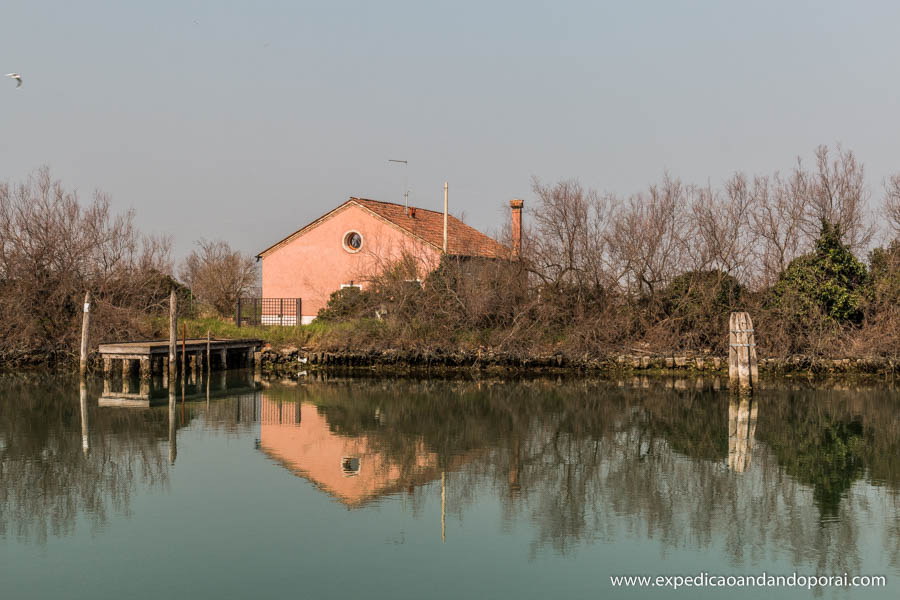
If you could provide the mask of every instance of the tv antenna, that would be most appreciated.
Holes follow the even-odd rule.
[[[409,212],[408,200],[409,196],[408,181],[408,173],[407,169],[404,169],[405,176],[404,187],[404,191],[403,195],[404,199],[405,213],[408,214]],[[388,159],[388,163],[396,163],[401,164],[408,167],[408,160],[402,159]]]

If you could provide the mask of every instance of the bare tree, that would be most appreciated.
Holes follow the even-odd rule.
[[[697,271],[712,270],[734,277],[743,283],[747,282],[752,264],[752,250],[756,240],[749,226],[753,203],[752,189],[746,177],[739,173],[726,182],[723,194],[710,187],[698,190],[691,207],[695,234],[686,246],[689,253],[693,255],[693,269]]]
[[[805,211],[803,199],[798,192],[801,182],[796,173],[786,181],[778,172],[771,177],[759,176],[754,178],[751,194],[753,199],[749,225],[756,240],[753,251],[761,266],[755,274],[757,287],[765,287],[773,284],[791,261],[809,248],[813,240],[806,234],[803,226]]]
[[[690,235],[691,223],[685,211],[694,190],[677,179],[666,175],[660,185],[651,185],[647,193],[633,196],[626,202],[619,205],[613,215],[613,222],[608,234],[607,242],[611,258],[620,273],[624,274],[622,280],[631,293],[652,295],[685,267],[687,257],[685,244]]]
[[[865,182],[864,166],[856,160],[854,153],[849,150],[844,151],[839,144],[833,160],[828,146],[822,145],[815,150],[816,171],[805,171],[799,160],[795,171],[796,191],[803,200],[806,207],[804,226],[806,234],[814,240],[819,234],[823,220],[839,227],[845,243],[853,250],[858,252],[866,249],[875,231],[874,225],[868,220],[867,205],[870,195]]]
[[[136,332],[146,327],[146,313],[165,297],[171,285],[168,239],[143,237],[133,225],[133,212],[113,215],[109,197],[97,191],[91,203],[83,204],[76,193],[52,178],[46,166],[20,184],[0,183],[0,312],[6,316],[0,324],[0,358],[10,361],[38,360],[69,355],[74,351],[80,320],[81,299],[88,288],[94,293],[96,335],[98,339]]]
[[[888,221],[888,223],[895,235],[900,235],[900,172],[891,176],[885,183],[884,187],[885,194],[883,204],[883,212]]]
[[[197,248],[185,259],[180,269],[180,276],[199,298],[214,308],[221,315],[231,314],[237,299],[257,285],[259,272],[255,259],[247,254],[232,249],[226,241],[209,241],[200,239],[197,243]]]
[[[609,202],[592,190],[586,190],[575,180],[563,180],[552,186],[533,179],[533,189],[538,198],[538,206],[533,215],[534,222],[529,257],[537,274],[544,284],[555,286],[569,284],[581,287],[604,287],[607,282],[604,263],[605,238],[603,232],[609,213]]]

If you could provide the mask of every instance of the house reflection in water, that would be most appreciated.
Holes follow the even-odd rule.
[[[349,508],[357,508],[378,497],[439,479],[442,473],[437,453],[427,451],[422,440],[410,440],[403,454],[411,459],[394,458],[378,447],[378,442],[372,435],[364,434],[349,436],[332,432],[326,417],[315,404],[298,402],[280,402],[269,399],[263,391],[261,400],[260,421],[260,450],[293,472],[307,479]]]
[[[730,469],[738,473],[742,473],[750,467],[757,420],[757,403],[750,395],[742,395],[738,397],[732,397],[729,406],[729,443],[728,464]]]

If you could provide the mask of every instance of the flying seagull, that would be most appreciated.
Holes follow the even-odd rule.
[[[10,74],[6,74],[6,77],[12,78],[16,80],[17,82],[16,88],[18,88],[22,86],[22,76],[17,73],[8,73]]]

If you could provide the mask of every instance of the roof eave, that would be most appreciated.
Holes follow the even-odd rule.
[[[257,260],[261,260],[279,247],[299,237],[305,232],[333,215],[340,210],[352,203],[358,206],[362,206],[357,202],[355,198],[352,197],[343,203],[297,230],[256,255]]]

